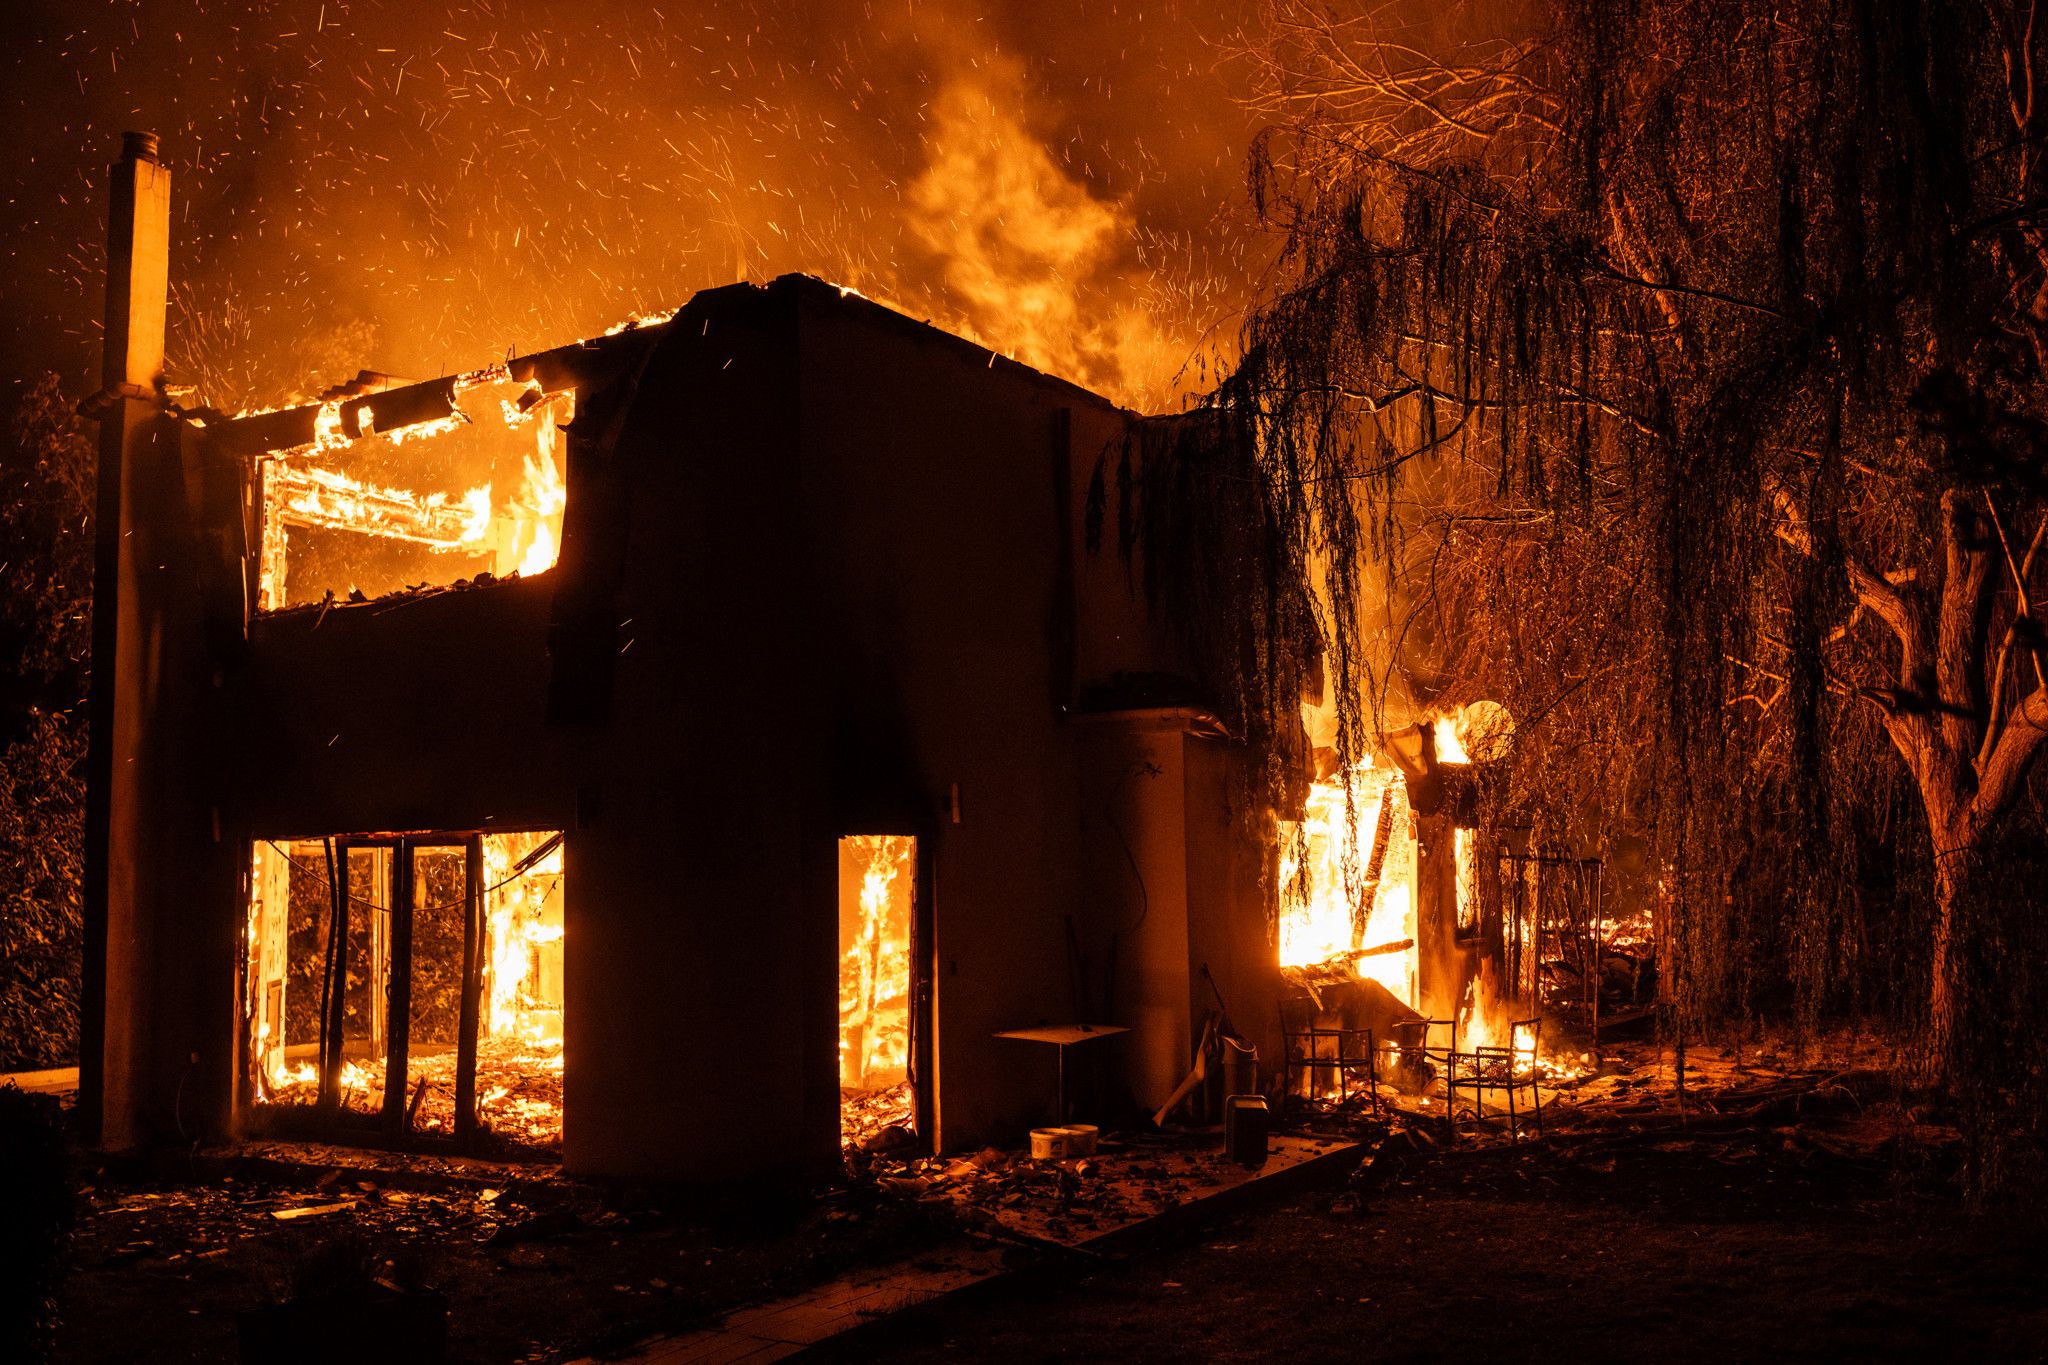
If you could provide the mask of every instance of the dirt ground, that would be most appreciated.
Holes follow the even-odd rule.
[[[1319,1191],[1218,1227],[1197,1240],[1082,1272],[1069,1268],[996,1282],[980,1293],[863,1329],[824,1352],[826,1359],[1118,1360],[1269,1359],[1681,1361],[1897,1359],[2034,1360],[2048,1358],[2048,1235],[2030,1212],[2007,1208],[1969,1215],[1952,1191],[1796,1146],[1733,1157],[1725,1146],[1623,1145],[1586,1158],[1567,1146],[1533,1145],[1416,1154],[1375,1168],[1342,1192]]]
[[[853,1192],[808,1206],[739,1205],[715,1218],[666,1210],[626,1195],[553,1179],[453,1180],[434,1172],[404,1181],[374,1169],[295,1176],[288,1172],[150,1176],[102,1168],[91,1173],[61,1301],[57,1362],[223,1362],[237,1359],[237,1318],[243,1311],[352,1276],[380,1279],[402,1288],[429,1287],[449,1296],[449,1361],[469,1363],[560,1360],[696,1325],[732,1306],[796,1290],[840,1271],[940,1243],[950,1231],[933,1225],[929,1209]]]
[[[1402,1115],[1324,1114],[1300,1121],[1350,1128],[1378,1152],[1355,1176],[1211,1226],[1105,1256],[1046,1247],[1044,1238],[998,1238],[1013,1275],[826,1343],[819,1355],[845,1360],[1521,1359],[1625,1360],[1634,1365],[1729,1359],[2048,1359],[2048,1247],[2038,1204],[2008,1199],[1971,1212],[1958,1191],[1959,1141],[1936,1107],[1897,1087],[1871,1047],[1854,1044],[1822,1059],[1751,1047],[1696,1057],[1683,1104],[1668,1059],[1653,1049],[1628,1050],[1556,1095],[1542,1139],[1513,1141],[1499,1124],[1443,1145],[1441,1099]],[[238,1151],[210,1170],[91,1168],[63,1296],[58,1361],[232,1361],[241,1311],[319,1288],[339,1273],[446,1293],[453,1362],[559,1361],[717,1322],[726,1310],[791,1294],[847,1270],[907,1259],[935,1269],[970,1238],[990,1246],[985,1209],[947,1182],[959,1161],[881,1160],[855,1185],[805,1205],[737,1200],[718,1217],[568,1181],[541,1169],[380,1157],[278,1146]],[[1000,1205],[1043,1196],[1058,1215],[1087,1202],[1086,1172],[994,1165],[966,1183]]]

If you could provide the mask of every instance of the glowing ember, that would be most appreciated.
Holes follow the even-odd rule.
[[[858,1147],[888,1128],[913,1129],[915,1120],[914,1088],[908,1080],[889,1086],[872,1090],[841,1088],[841,1139],[843,1147]]]
[[[484,1039],[478,1043],[478,1114],[483,1125],[500,1141],[545,1151],[559,1148],[562,1128],[562,1053],[559,1045],[534,1045],[506,1039]],[[411,1131],[428,1136],[451,1136],[454,1132],[456,1053],[452,1048],[416,1051],[408,1060],[408,1080],[412,1086],[424,1086]],[[344,1061],[341,1082],[341,1107],[369,1113],[381,1103],[386,1073],[384,1058]],[[279,1068],[268,1078],[261,1098],[270,1103],[312,1105],[317,1099],[317,1069],[310,1060]]]

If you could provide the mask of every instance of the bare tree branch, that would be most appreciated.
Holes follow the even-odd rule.
[[[1968,817],[1979,834],[1990,825],[2013,798],[2028,769],[2048,738],[2048,687],[2037,687],[2016,709],[1988,761],[1981,767]]]

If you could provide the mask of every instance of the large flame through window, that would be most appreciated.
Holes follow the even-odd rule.
[[[483,1031],[491,1038],[558,1049],[562,1039],[563,901],[563,854],[560,836],[536,832],[484,837],[486,944],[483,990]]]
[[[264,507],[260,603],[264,610],[319,602],[328,595],[377,597],[412,587],[544,572],[555,563],[566,496],[561,428],[572,417],[573,392],[545,394],[497,369],[467,374],[449,382],[439,417],[379,432],[366,407],[350,408],[338,399],[323,404],[314,422],[315,439],[263,462]],[[348,431],[350,412],[358,429]]]
[[[854,1146],[893,1126],[909,1131],[914,1123],[914,1103],[910,1075],[912,927],[915,898],[916,839],[907,836],[857,835],[839,840],[839,1063],[842,1104],[842,1141]]]
[[[1344,779],[1336,777],[1312,785],[1301,822],[1283,822],[1280,872],[1279,961],[1284,968],[1341,967],[1358,977],[1376,980],[1403,1003],[1413,1005],[1416,997],[1415,852],[1405,786],[1396,770],[1365,761],[1349,773],[1349,804]]]
[[[246,1017],[253,1099],[271,1106],[284,1132],[326,1135],[370,1127],[429,1141],[469,1136],[486,1146],[558,1151],[562,1132],[564,921],[563,837],[551,832],[499,834],[417,834],[256,843],[252,860]],[[460,1056],[474,1044],[473,1109],[463,1116]],[[322,1092],[322,1048],[332,1077]]]

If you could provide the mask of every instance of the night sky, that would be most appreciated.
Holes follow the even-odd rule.
[[[1221,0],[969,4],[952,0],[441,5],[309,0],[250,5],[16,0],[6,49],[0,377],[54,369],[78,392],[97,362],[105,172],[125,128],[156,130],[175,178],[171,379],[221,407],[279,403],[366,367],[423,378],[599,331],[627,316],[671,310],[700,288],[798,270],[823,275],[1140,406],[1157,407],[1213,377],[1191,358],[1235,338],[1238,308],[1269,248],[1249,224],[1243,158],[1256,127],[1237,101],[1246,76],[1229,54],[1239,21]]]

